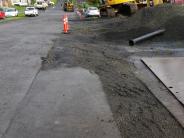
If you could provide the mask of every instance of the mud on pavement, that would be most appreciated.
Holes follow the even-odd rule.
[[[109,28],[103,27],[109,24],[111,24],[120,20],[126,20],[128,19],[125,17],[111,19],[102,19],[87,21],[70,21],[71,29],[71,34],[61,34],[60,38],[55,41],[53,48],[49,51],[48,56],[43,62],[42,70],[47,70],[55,68],[66,67],[74,67],[79,66],[87,69],[98,74],[100,78],[110,106],[113,113],[114,119],[121,133],[122,137],[129,138],[127,137],[134,138],[182,138],[184,135],[184,130],[180,125],[172,116],[161,103],[157,100],[147,88],[139,79],[135,77],[134,73],[135,69],[134,65],[128,60],[130,53],[125,50],[123,45],[109,42],[102,38],[101,32],[105,31]]]

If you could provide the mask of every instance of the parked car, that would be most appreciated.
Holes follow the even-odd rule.
[[[48,4],[44,1],[38,1],[33,5],[38,9],[46,10],[46,9],[48,6]]]
[[[48,4],[50,6],[54,6],[55,3],[51,1],[49,1]]]
[[[100,12],[98,8],[96,7],[88,7],[85,13],[85,16],[88,17],[95,16],[100,17]]]
[[[5,17],[5,13],[3,8],[0,8],[0,19],[4,19]]]
[[[25,16],[38,16],[38,10],[34,7],[26,7],[25,14]]]
[[[14,8],[5,8],[5,16],[8,17],[13,17],[18,16],[18,11]]]

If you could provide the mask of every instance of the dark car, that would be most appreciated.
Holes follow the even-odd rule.
[[[4,19],[5,17],[5,13],[3,8],[0,8],[0,19]]]

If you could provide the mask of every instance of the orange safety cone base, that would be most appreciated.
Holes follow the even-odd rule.
[[[63,29],[63,34],[70,34],[72,32],[68,30],[66,33]]]

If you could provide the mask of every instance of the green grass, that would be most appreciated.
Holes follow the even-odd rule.
[[[19,13],[18,12],[18,17],[25,17],[24,12],[26,7],[22,6],[12,6],[17,9]],[[9,17],[12,18],[17,18],[15,17]]]
[[[52,0],[50,1],[54,2],[55,6],[57,4],[58,0]]]
[[[89,7],[94,6],[95,7],[99,7],[100,5],[98,0],[87,0],[81,3],[78,3],[77,6],[80,10],[82,8],[87,9]]]
[[[22,6],[12,6],[15,8],[19,11],[24,11],[26,7]]]
[[[11,6],[17,9],[18,11],[19,12],[17,17],[7,17],[3,20],[0,20],[0,23],[6,23],[10,21],[13,21],[23,19],[25,17],[24,12],[26,7],[16,6]]]
[[[23,19],[25,16],[22,17],[20,16],[16,17],[9,17],[3,20],[0,20],[0,23],[6,23],[12,21]]]

